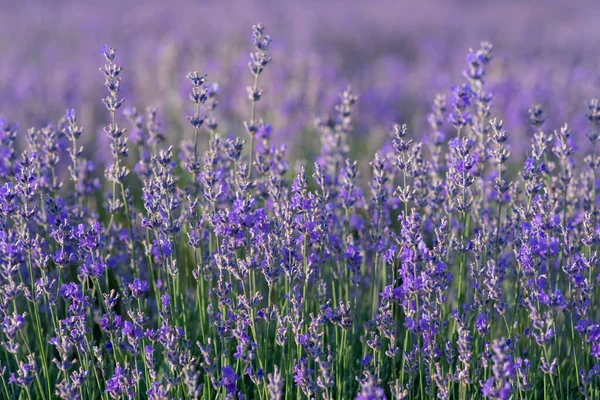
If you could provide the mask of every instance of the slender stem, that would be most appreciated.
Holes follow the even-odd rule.
[[[255,137],[254,139],[255,133],[251,133],[250,136],[249,157],[248,166],[247,178],[252,180],[253,161],[254,143]],[[251,105],[251,111],[249,124],[255,125],[256,111],[256,100],[252,98]],[[254,72],[254,80],[252,88],[253,92],[256,92],[258,85],[258,78],[259,74]]]

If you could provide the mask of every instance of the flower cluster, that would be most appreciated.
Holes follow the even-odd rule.
[[[72,109],[54,125],[31,129],[22,137],[17,126],[0,119],[0,180],[0,394],[5,399],[303,399],[594,398],[600,395],[600,347],[598,247],[600,243],[598,192],[600,102],[592,99],[587,110],[589,145],[576,147],[570,126],[549,127],[541,105],[529,109],[532,138],[525,159],[512,156],[510,128],[496,116],[486,78],[493,65],[492,46],[486,42],[468,53],[464,81],[436,97],[428,120],[433,132],[422,142],[404,125],[396,125],[390,141],[375,153],[369,169],[351,158],[349,137],[359,97],[348,87],[330,113],[316,121],[322,144],[315,162],[292,168],[284,147],[271,141],[272,126],[258,117],[259,77],[267,79],[271,38],[260,23],[252,29],[250,116],[245,125],[246,141],[220,131],[218,108],[219,86],[198,72],[190,72],[193,140],[182,142],[179,148],[166,145],[156,108],[143,115],[133,107],[122,110],[121,81],[127,79],[112,47],[102,49],[106,64],[100,68],[108,94],[103,100],[109,118],[104,130],[111,144],[103,180],[79,142],[85,132]],[[131,135],[118,124],[123,117],[132,123]]]

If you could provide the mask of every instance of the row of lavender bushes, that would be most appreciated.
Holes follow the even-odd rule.
[[[423,144],[398,124],[387,147],[373,157],[366,174],[350,156],[349,138],[357,96],[349,89],[343,92],[331,116],[316,121],[321,144],[316,160],[294,170],[286,159],[286,148],[272,142],[272,130],[259,106],[270,66],[270,38],[260,24],[253,27],[245,134],[242,138],[223,135],[218,117],[219,95],[211,78],[196,72],[189,73],[190,103],[186,140],[176,148],[168,145],[155,108],[145,113],[127,106],[121,95],[122,70],[113,48],[103,48],[104,64],[100,69],[108,94],[103,100],[108,117],[104,131],[111,148],[81,148],[86,132],[71,109],[57,124],[23,131],[3,118],[1,125],[0,256],[0,394],[6,399],[346,399],[479,398],[504,399],[597,398],[600,327],[597,322],[598,233],[597,184],[600,102],[592,99],[587,110],[586,144],[575,152],[570,126],[548,126],[542,106],[529,108],[531,143],[517,142],[526,157],[512,159],[510,128],[494,115],[493,97],[484,80],[493,56],[489,42],[468,53],[464,79],[446,95],[436,96],[428,116],[429,140]],[[102,159],[111,159],[101,175]]]

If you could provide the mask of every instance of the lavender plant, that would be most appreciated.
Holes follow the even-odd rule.
[[[109,118],[104,130],[110,141],[111,161],[87,159],[80,140],[86,133],[72,109],[56,123],[28,130],[21,141],[18,125],[0,119],[0,177],[0,392],[5,399],[401,399],[458,398],[522,399],[597,398],[600,394],[600,324],[598,320],[598,178],[599,100],[591,100],[587,111],[589,148],[576,150],[571,127],[546,127],[546,115],[539,104],[530,108],[531,142],[525,160],[511,155],[510,127],[495,112],[485,77],[493,66],[492,46],[486,42],[468,53],[464,81],[436,97],[428,121],[432,130],[429,140],[421,140],[405,125],[396,125],[389,144],[375,154],[368,170],[350,158],[354,111],[359,97],[347,88],[330,114],[317,120],[321,147],[315,161],[292,169],[283,147],[272,142],[273,127],[260,118],[257,103],[265,95],[258,85],[268,62],[271,39],[260,24],[253,27],[249,118],[244,124],[247,141],[221,130],[218,111],[219,86],[198,72],[191,72],[191,138],[175,148],[166,144],[157,109],[150,107],[145,117],[134,106],[122,111],[121,82],[132,77],[119,64],[115,49],[103,48],[106,64],[101,68],[109,94],[103,100]],[[133,125],[131,135],[118,124],[123,115]],[[106,161],[104,179],[95,168]]]

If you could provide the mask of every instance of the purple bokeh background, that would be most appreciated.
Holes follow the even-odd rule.
[[[495,97],[492,115],[504,119],[506,128],[513,133],[513,145],[530,134],[526,121],[526,110],[535,103],[543,104],[549,117],[547,129],[555,129],[565,122],[572,123],[576,138],[585,133],[585,105],[590,98],[599,95],[600,28],[597,23],[600,3],[589,1],[444,1],[428,2],[406,1],[139,1],[108,0],[100,2],[40,1],[0,1],[0,115],[20,123],[23,128],[54,122],[69,108],[75,108],[86,127],[88,140],[104,141],[104,135],[94,135],[106,118],[100,99],[103,94],[100,47],[105,43],[117,48],[118,61],[124,66],[123,81],[127,107],[157,106],[168,138],[173,143],[192,134],[185,121],[189,84],[184,77],[190,69],[208,73],[209,80],[219,82],[221,92],[218,116],[224,134],[244,135],[242,123],[250,111],[244,88],[252,81],[246,66],[251,49],[250,26],[261,21],[273,39],[272,61],[260,84],[266,91],[258,111],[274,128],[274,140],[290,145],[292,157],[303,157],[318,147],[312,123],[317,116],[330,111],[339,93],[349,84],[359,95],[353,138],[360,143],[360,153],[369,158],[386,140],[394,122],[407,123],[414,137],[426,138],[426,116],[435,93],[447,93],[450,85],[461,82],[467,49],[486,39],[493,43],[495,56],[487,80]]]

